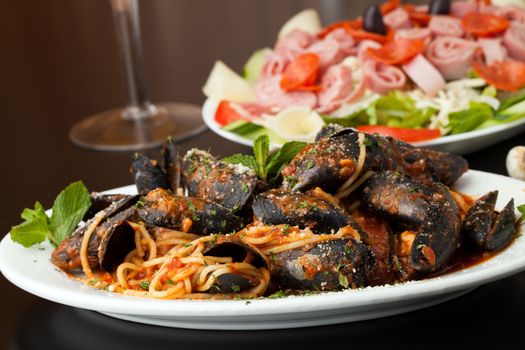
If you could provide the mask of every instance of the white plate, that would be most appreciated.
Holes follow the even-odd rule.
[[[520,236],[506,249],[492,259],[470,268],[430,279],[395,285],[326,293],[310,296],[297,296],[278,299],[261,299],[246,301],[155,300],[128,296],[93,289],[67,277],[50,262],[51,245],[44,244],[27,249],[11,241],[8,234],[0,244],[0,269],[6,278],[24,290],[46,299],[71,306],[98,311],[115,317],[138,322],[166,326],[201,329],[270,329],[300,327],[331,324],[369,319],[411,311],[439,303],[461,295],[478,286],[510,275],[525,269],[525,235]],[[478,171],[469,171],[457,183],[455,188],[471,195],[480,195],[497,188],[500,192],[497,208],[501,208],[513,196],[517,204],[525,203],[525,182]],[[127,186],[110,191],[114,193],[134,193],[135,187]]]
[[[413,143],[416,147],[426,147],[442,151],[460,154],[468,154],[487,147],[512,137],[524,131],[525,131],[525,117],[510,123],[495,126],[485,129],[472,131],[460,134],[445,136],[432,140]],[[204,104],[202,110],[203,119],[205,123],[211,130],[224,138],[234,142],[249,146],[252,146],[253,141],[249,139],[230,132],[223,129],[215,120],[214,116],[218,105],[217,101],[211,99],[207,99]]]

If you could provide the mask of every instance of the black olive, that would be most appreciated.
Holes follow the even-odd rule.
[[[363,18],[363,29],[369,32],[378,33],[376,34],[386,35],[387,31],[384,23],[380,9],[378,5],[371,5],[365,10]]]
[[[431,0],[428,13],[434,15],[441,15],[448,14],[450,13],[451,1],[449,0]]]

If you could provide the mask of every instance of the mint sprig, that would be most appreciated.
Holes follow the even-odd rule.
[[[263,180],[271,184],[276,182],[280,175],[282,168],[292,160],[307,144],[303,142],[293,141],[285,143],[280,149],[270,152],[270,146],[269,137],[266,135],[261,135],[254,141],[253,150],[254,155],[249,155],[235,154],[221,160],[224,162],[235,164],[241,164],[250,168]]]
[[[517,222],[518,227],[521,223],[525,221],[525,204],[523,204],[518,206],[517,207],[518,211],[522,214],[521,215]]]
[[[37,201],[33,209],[24,209],[21,216],[24,221],[20,224],[11,228],[11,239],[15,242],[27,247],[43,242],[46,238],[55,246],[59,245],[64,239],[70,235],[81,220],[91,205],[91,202],[88,190],[80,180],[67,186],[55,199],[51,217],[47,216],[42,205]]]

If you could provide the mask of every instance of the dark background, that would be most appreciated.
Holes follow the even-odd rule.
[[[131,153],[90,152],[71,145],[66,134],[74,123],[89,115],[124,104],[124,89],[109,0],[49,0],[43,1],[1,0],[0,8],[0,233],[7,233],[11,226],[19,223],[20,211],[38,200],[46,207],[50,207],[56,194],[69,183],[81,179],[92,190],[103,190],[132,183],[128,170]],[[348,348],[394,348],[417,347],[427,349],[457,348],[524,348],[519,319],[525,314],[525,274],[518,275],[490,284],[454,301],[421,311],[378,320],[308,329],[261,332],[204,332],[145,326],[116,320],[94,313],[63,306],[42,300],[16,288],[0,275],[0,348],[33,349],[118,349],[147,349],[155,347],[186,348],[266,348],[278,345],[290,347],[310,345],[329,347],[340,341]],[[245,0],[142,0],[140,4],[146,76],[152,101],[184,101],[200,105],[204,100],[201,88],[215,60],[220,58],[239,73],[245,61],[254,50],[273,44],[280,26],[292,15],[308,6],[318,9],[324,23],[359,15],[371,1],[327,0],[323,1]],[[512,146],[525,142],[523,134],[508,141],[468,156],[472,168],[504,174],[505,155]],[[250,150],[222,139],[208,131],[196,138],[182,144],[183,151],[193,147],[212,148],[214,153],[223,155]]]

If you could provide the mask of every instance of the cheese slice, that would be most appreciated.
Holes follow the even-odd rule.
[[[321,23],[318,12],[313,9],[305,9],[292,17],[283,25],[279,32],[278,37],[279,39],[285,36],[289,33],[296,29],[300,29],[301,30],[309,33],[315,35],[320,32],[322,28]]]
[[[212,70],[202,90],[207,97],[218,101],[225,100],[236,102],[256,102],[256,98],[252,88],[248,82],[232,70],[221,61],[216,61]]]

